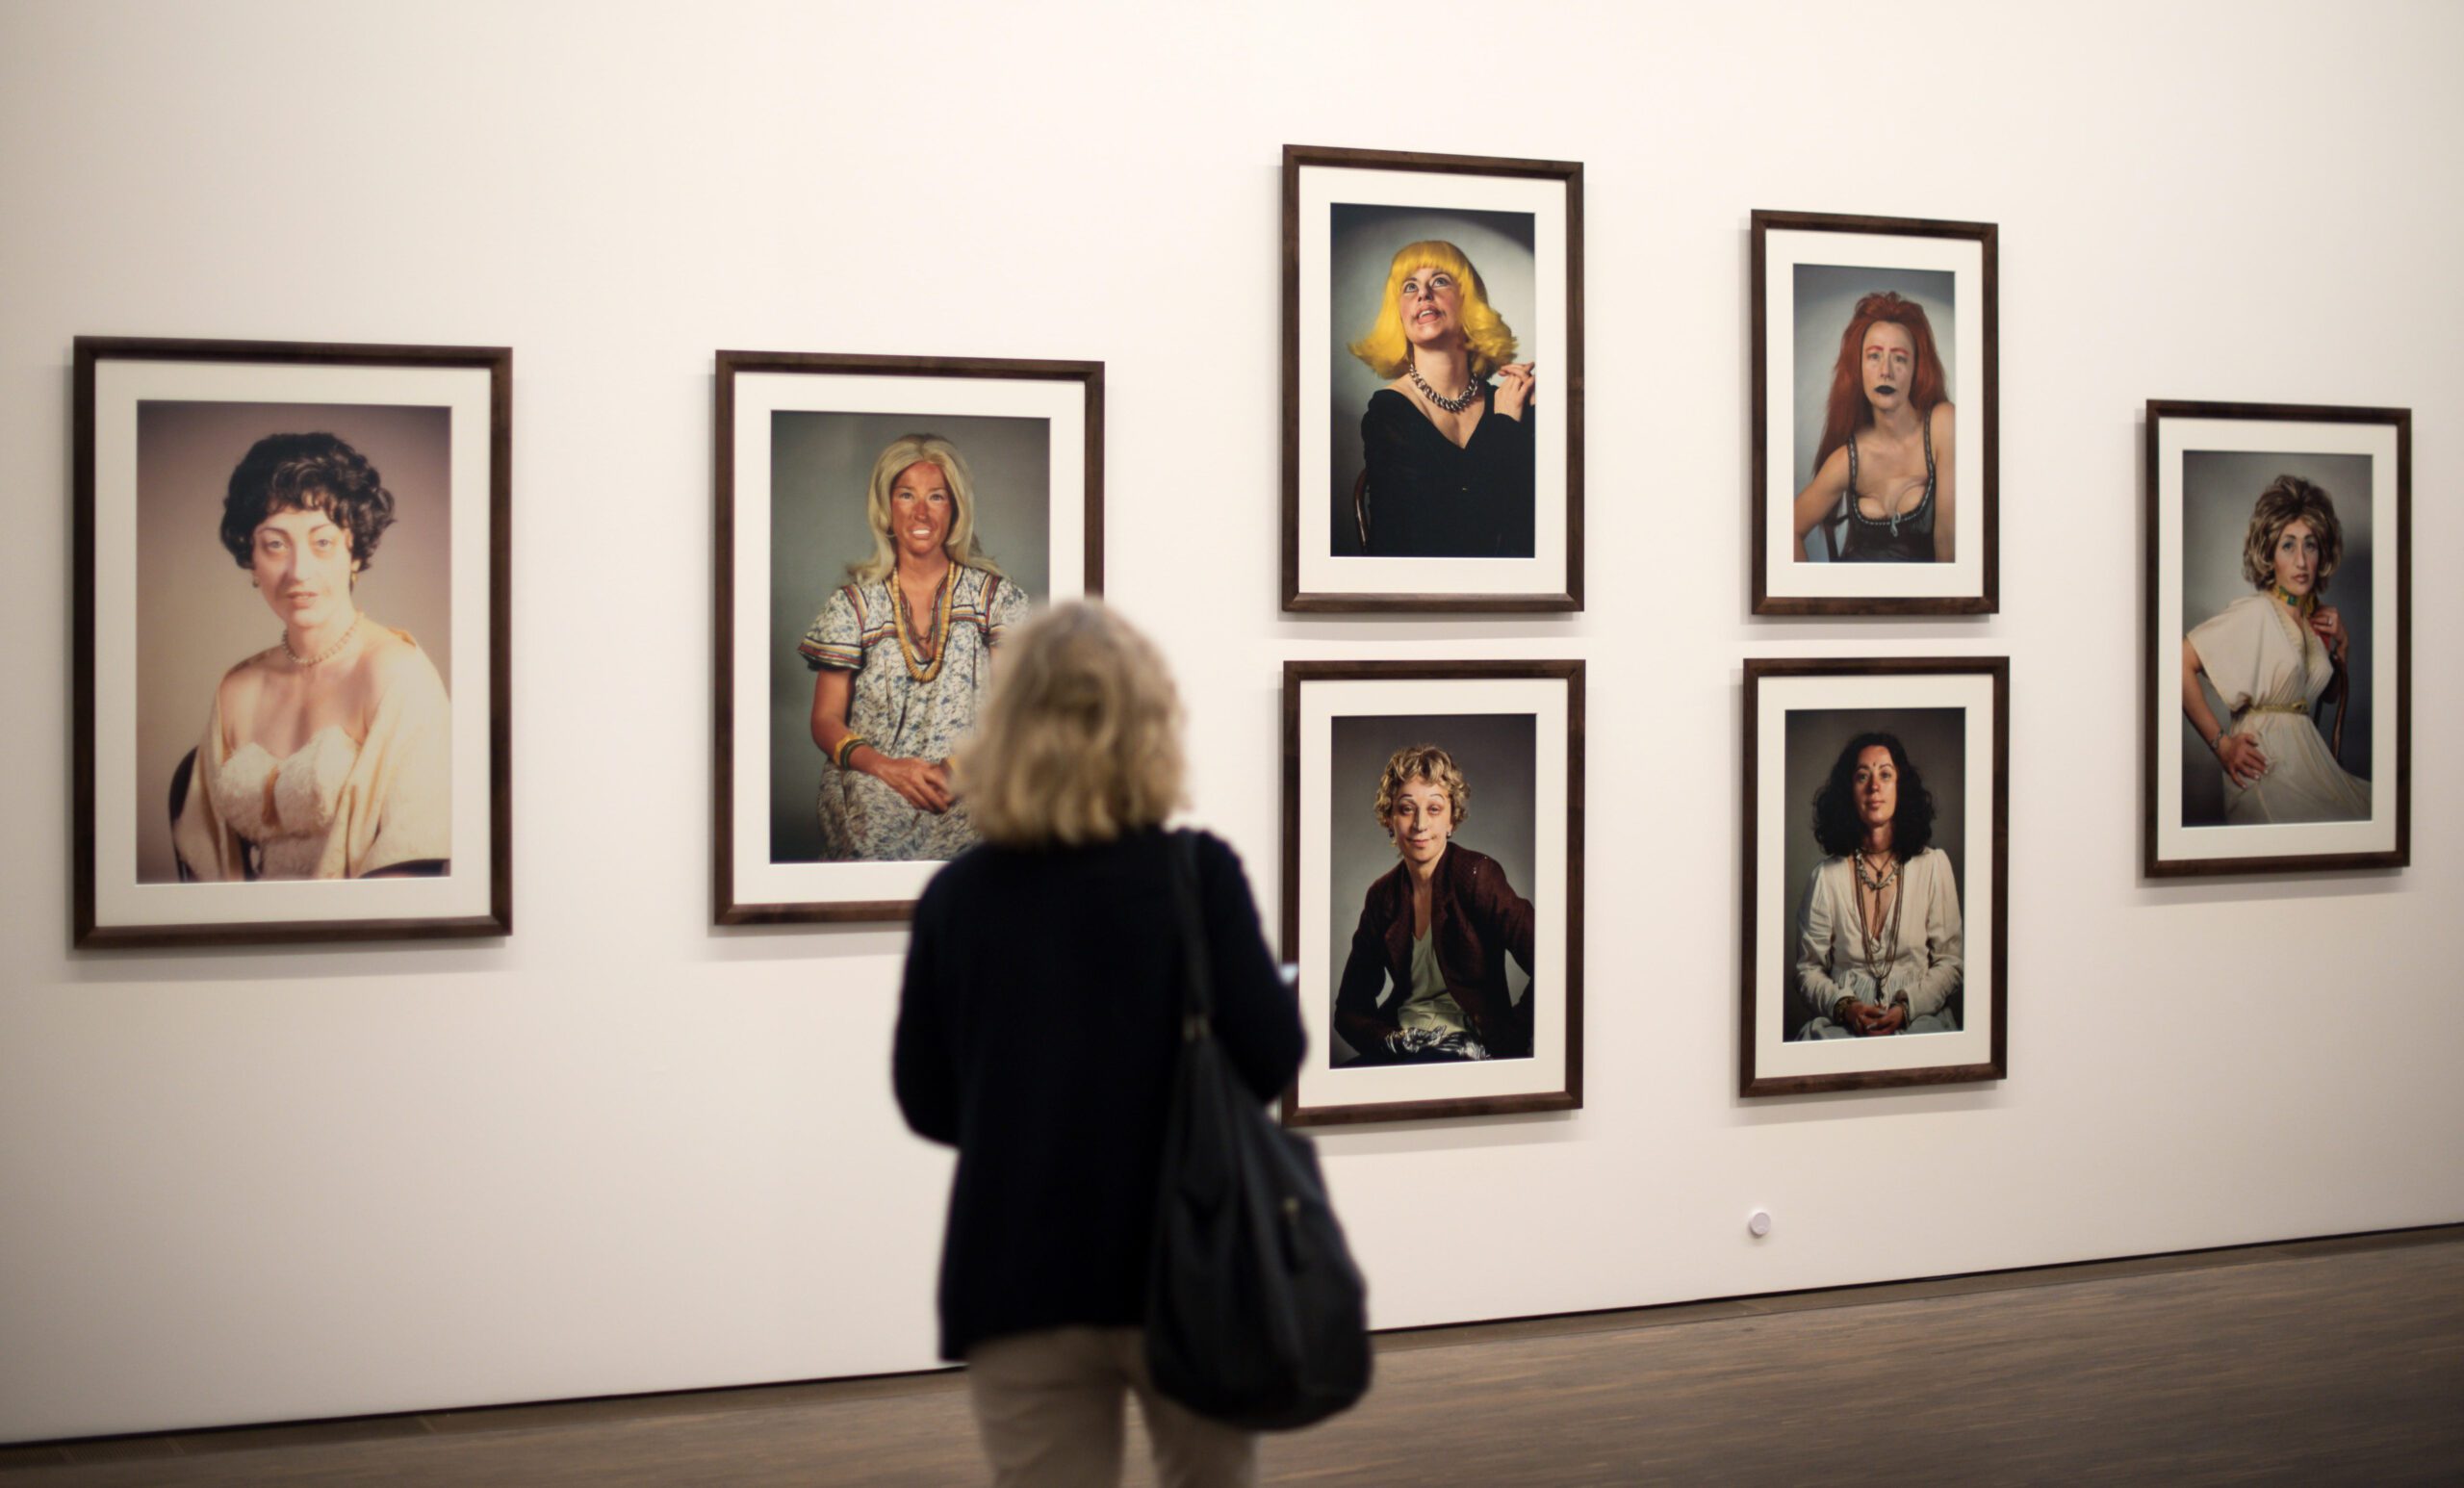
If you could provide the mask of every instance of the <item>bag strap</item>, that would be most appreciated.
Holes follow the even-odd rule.
[[[1197,834],[1187,830],[1171,834],[1171,878],[1179,923],[1183,966],[1183,1039],[1191,1042],[1211,1033],[1213,1003],[1211,971],[1203,911],[1198,890]]]

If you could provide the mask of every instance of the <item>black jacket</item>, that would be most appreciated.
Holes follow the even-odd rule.
[[[1532,988],[1519,1006],[1511,1001],[1506,969],[1508,952],[1528,971],[1534,956],[1534,911],[1531,903],[1515,892],[1496,859],[1455,844],[1449,844],[1432,877],[1431,931],[1443,982],[1472,1024],[1474,1034],[1496,1057],[1521,1057],[1531,1053]],[[1410,987],[1414,920],[1406,867],[1400,863],[1368,888],[1336,997],[1335,1030],[1364,1055],[1375,1060],[1381,1039],[1398,1027],[1398,1011]],[[1379,1008],[1378,999],[1390,978],[1399,994]]]
[[[986,1338],[1059,1325],[1142,1323],[1164,1119],[1177,1058],[1182,989],[1169,834],[1150,829],[1100,846],[1027,851],[976,847],[934,877],[916,906],[894,1041],[893,1083],[902,1111],[916,1133],[959,1149],[939,1276],[940,1353],[953,1361]],[[1199,885],[1215,984],[1217,1036],[1244,1080],[1264,1100],[1282,1090],[1298,1065],[1303,1042],[1296,1010],[1269,955],[1244,871],[1228,845],[1198,835]]]

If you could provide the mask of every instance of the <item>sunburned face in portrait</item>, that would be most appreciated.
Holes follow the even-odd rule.
[[[1905,403],[1913,368],[1914,350],[1912,338],[1906,328],[1894,322],[1881,321],[1871,326],[1864,337],[1861,362],[1864,392],[1876,413],[1895,411]]]
[[[954,519],[954,499],[944,471],[929,459],[911,464],[893,479],[889,493],[890,522],[893,544],[902,558],[926,559],[944,547]]]
[[[1407,339],[1415,346],[1437,346],[1461,333],[1461,288],[1451,271],[1427,265],[1410,271],[1399,287],[1398,304]]]
[[[1405,862],[1421,869],[1432,865],[1443,852],[1453,829],[1451,799],[1444,785],[1417,776],[1398,789],[1390,816],[1390,827],[1399,852]]]
[[[2289,522],[2277,540],[2272,554],[2274,579],[2278,586],[2297,599],[2310,595],[2316,586],[2320,558],[2320,544],[2306,520],[2297,518]]]
[[[1896,812],[1897,773],[1888,748],[1873,744],[1859,753],[1854,781],[1855,801],[1860,821],[1869,831],[1889,824]]]
[[[271,512],[253,531],[251,564],[253,581],[270,609],[288,627],[310,631],[349,609],[354,566],[348,533],[322,512],[294,509]]]

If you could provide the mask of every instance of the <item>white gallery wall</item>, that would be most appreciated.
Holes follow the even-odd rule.
[[[2464,901],[2455,584],[2464,420],[2460,8],[2443,3],[1928,6],[1065,6],[0,3],[0,632],[10,639],[0,773],[0,1441],[926,1369],[947,1155],[905,1134],[886,1087],[901,928],[711,928],[712,352],[719,347],[1099,359],[1107,365],[1107,590],[1168,648],[1188,699],[1196,816],[1239,847],[1271,925],[1279,898],[1279,665],[1289,657],[1579,657],[1589,665],[1587,1106],[1574,1115],[1336,1131],[1321,1139],[1384,1327],[1642,1304],[2464,1219],[2452,927]],[[494,943],[76,954],[69,942],[69,358],[78,333],[512,346],[515,935]],[[1287,142],[1579,159],[1586,167],[1589,610],[1559,619],[1288,620],[1277,611],[1279,148]],[[2409,406],[2415,412],[2414,865],[2400,872],[2153,885],[2139,878],[2142,406],[2150,397]],[[1989,1086],[1745,1102],[1735,1091],[1742,658],[1943,653],[2011,657],[2010,1078]],[[2002,614],[1979,621],[1758,621],[1748,614],[1748,215],[1755,207],[1992,220],[2000,225]]]

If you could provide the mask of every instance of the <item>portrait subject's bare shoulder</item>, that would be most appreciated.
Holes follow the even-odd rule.
[[[1929,415],[1933,438],[1938,449],[1947,448],[1954,437],[1956,423],[1954,403],[1946,399],[1935,405]]]

